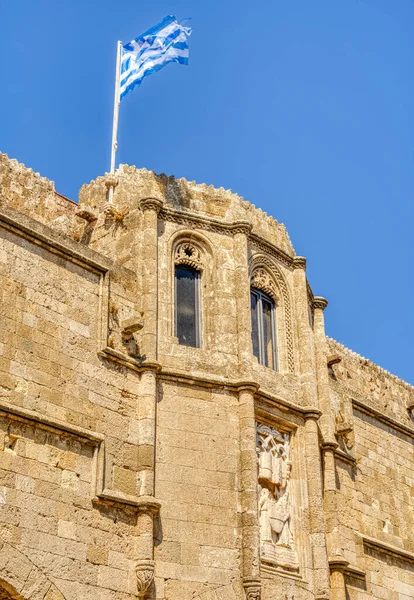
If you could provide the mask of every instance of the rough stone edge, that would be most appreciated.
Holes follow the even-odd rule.
[[[169,176],[163,173],[157,173],[153,170],[149,170],[145,168],[139,168],[133,165],[120,164],[116,172],[130,174],[142,172],[153,176],[158,179],[170,182],[176,182],[188,184],[194,187],[196,191],[206,192],[204,191],[218,192],[224,196],[229,196],[245,208],[250,209],[258,213],[259,217],[281,228],[289,244],[294,255],[295,249],[285,226],[276,219],[251,202],[246,200],[231,189],[226,189],[222,186],[218,188],[211,184],[199,183],[194,180],[190,181],[183,177],[177,178],[173,175]],[[98,183],[104,183],[110,175],[108,172],[92,180],[88,183],[83,184],[81,188]]]
[[[368,366],[373,368],[382,374],[386,376],[391,378],[392,380],[406,388],[410,392],[414,393],[414,386],[378,365],[365,357],[350,349],[341,343],[330,337],[326,336],[327,341],[337,347],[338,351],[351,358],[366,362]]]

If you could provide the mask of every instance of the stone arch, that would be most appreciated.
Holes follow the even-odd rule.
[[[25,555],[11,544],[7,542],[0,541],[0,600],[65,600],[65,597],[43,572]]]
[[[249,268],[250,282],[253,287],[258,287],[274,299],[278,307],[282,309],[284,314],[284,333],[286,341],[286,364],[288,372],[294,373],[295,369],[293,338],[292,305],[288,286],[284,275],[277,264],[269,257],[263,254],[256,254],[250,259]]]
[[[210,241],[203,235],[190,230],[180,230],[173,235],[170,241],[170,250],[174,264],[187,264],[201,270],[207,269],[211,266],[212,254],[212,247]],[[188,250],[192,250],[192,254],[188,256]]]

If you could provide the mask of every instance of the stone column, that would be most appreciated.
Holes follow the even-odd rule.
[[[347,600],[346,588],[345,583],[345,570],[349,563],[345,560],[340,558],[330,561],[331,575],[331,596],[332,600]]]
[[[158,294],[158,214],[162,206],[162,200],[155,198],[143,198],[139,204],[143,214],[142,247],[142,296],[143,326],[141,355],[145,369],[141,376],[139,397],[136,416],[138,424],[138,467],[140,475],[140,485],[139,494],[142,499],[142,505],[137,517],[136,558],[136,576],[138,598],[154,597],[153,583],[154,573],[154,517],[157,513],[159,506],[154,497],[156,414],[157,390],[157,371],[159,367],[157,362]]]
[[[244,378],[249,377],[251,365],[252,350],[251,331],[250,296],[250,283],[248,263],[248,237],[252,227],[248,222],[241,221],[234,223],[234,252],[235,274],[235,295],[237,311],[238,363],[239,361],[239,377]]]
[[[308,485],[309,505],[310,539],[313,561],[313,584],[315,600],[325,600],[330,598],[329,573],[329,568],[326,543],[326,531],[323,498],[321,454],[319,444],[319,434],[317,421],[322,413],[317,409],[318,405],[317,383],[315,369],[315,353],[312,329],[309,316],[309,305],[306,274],[306,258],[297,256],[294,260],[294,279],[295,311],[299,349],[302,401],[305,407],[310,407],[305,416],[306,472]]]
[[[333,584],[335,579],[336,593],[337,593],[339,583],[342,579],[343,594],[345,594],[345,587],[343,571],[343,566],[346,562],[343,555],[340,541],[339,530],[335,462],[335,451],[338,446],[335,435],[335,424],[331,405],[329,379],[327,364],[327,355],[326,338],[324,322],[324,311],[328,304],[327,299],[316,296],[313,303],[314,311],[314,331],[316,364],[317,384],[319,404],[322,414],[319,422],[323,439],[322,449],[323,453],[324,499],[329,564],[340,565],[341,569],[331,569],[331,586],[333,595]]]
[[[242,525],[242,576],[247,600],[259,600],[261,591],[260,574],[260,548],[258,510],[258,479],[256,445],[256,428],[254,398],[254,394],[258,386],[250,382],[240,384],[238,388],[239,396],[240,453],[240,497]]]
[[[145,357],[145,362],[155,362],[157,358],[157,350],[158,288],[158,234],[157,230],[158,220],[158,214],[162,206],[162,200],[155,198],[143,198],[140,203],[140,207],[143,213],[142,250],[143,254],[142,259],[142,308],[144,312],[141,355]]]
[[[312,549],[313,567],[313,575],[315,600],[328,600],[330,596],[329,569],[326,542],[326,534],[323,497],[321,460],[319,444],[319,434],[317,422],[321,412],[315,410],[314,412],[308,412],[305,416],[306,474],[308,484],[309,506],[310,540]]]

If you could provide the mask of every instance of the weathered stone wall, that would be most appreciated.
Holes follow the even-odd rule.
[[[413,390],[409,385],[334,341],[329,339],[329,350],[341,360],[331,368],[331,389],[332,405],[337,418],[337,432],[345,425],[350,433],[338,436],[340,447],[355,462],[347,462],[347,457],[337,456],[337,481],[339,496],[339,529],[343,553],[350,566],[347,578],[349,599],[356,600],[371,598],[386,598],[392,600],[407,600],[414,597],[414,499],[413,495],[414,473],[414,428],[408,407],[413,401]],[[360,570],[356,577],[352,570],[355,566]]]
[[[47,224],[56,230],[66,234],[70,231],[72,218],[77,207],[76,203],[64,197],[57,193],[53,182],[41,176],[14,159],[9,159],[7,155],[0,152],[0,205],[4,204],[34,218],[42,223]]]
[[[219,589],[227,590],[229,600],[241,598],[240,575],[240,545],[239,517],[237,508],[239,435],[237,395],[187,386],[169,381],[161,383],[158,404],[156,494],[163,506],[162,515],[162,530],[158,535],[156,550],[157,597],[161,600],[189,600],[208,591]]]
[[[11,230],[9,220],[0,231],[0,470],[0,515],[2,540],[29,559],[31,566],[47,577],[48,589],[55,584],[67,598],[127,599],[135,592],[134,564],[137,515],[133,505],[116,503],[116,494],[137,498],[143,485],[143,458],[139,452],[140,423],[136,418],[140,386],[138,373],[111,364],[98,356],[102,338],[109,334],[102,303],[106,292],[113,307],[111,321],[129,315],[134,304],[128,289],[134,280],[133,273],[123,272],[127,285],[123,286],[121,271],[114,270],[111,284],[105,292],[110,263],[103,263],[101,272],[92,265],[103,261],[96,255],[85,251],[83,257],[69,254],[73,245],[68,246],[66,255],[54,245],[57,239],[51,232],[49,243],[37,237],[45,234],[44,228],[38,231],[33,223],[31,240],[18,229],[19,225],[28,225],[26,220]],[[0,578],[9,582],[15,564],[24,584],[24,566],[16,559],[10,567],[6,561],[0,568]],[[99,491],[104,486],[113,491],[114,501],[105,498]],[[10,551],[4,548],[4,558],[10,557]]]
[[[356,600],[377,599],[406,600],[414,596],[413,447],[413,388],[325,336],[323,317],[326,300],[313,295],[306,278],[306,259],[296,256],[284,226],[231,192],[122,165],[114,177],[108,174],[81,188],[79,207],[55,193],[53,184],[1,154],[0,171],[0,598],[59,600],[126,600],[137,596],[152,600]],[[174,326],[174,267],[183,257],[183,243],[201,274],[201,349],[179,345]],[[250,285],[257,286],[275,301],[278,371],[263,367],[251,353]],[[108,205],[108,186],[115,183],[113,205]]]

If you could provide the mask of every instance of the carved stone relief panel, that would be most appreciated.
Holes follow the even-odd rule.
[[[257,438],[259,501],[260,541],[261,560],[279,567],[291,570],[298,570],[298,560],[291,528],[291,512],[290,489],[291,462],[289,458],[290,450],[290,434],[282,432],[272,427],[257,423]]]

